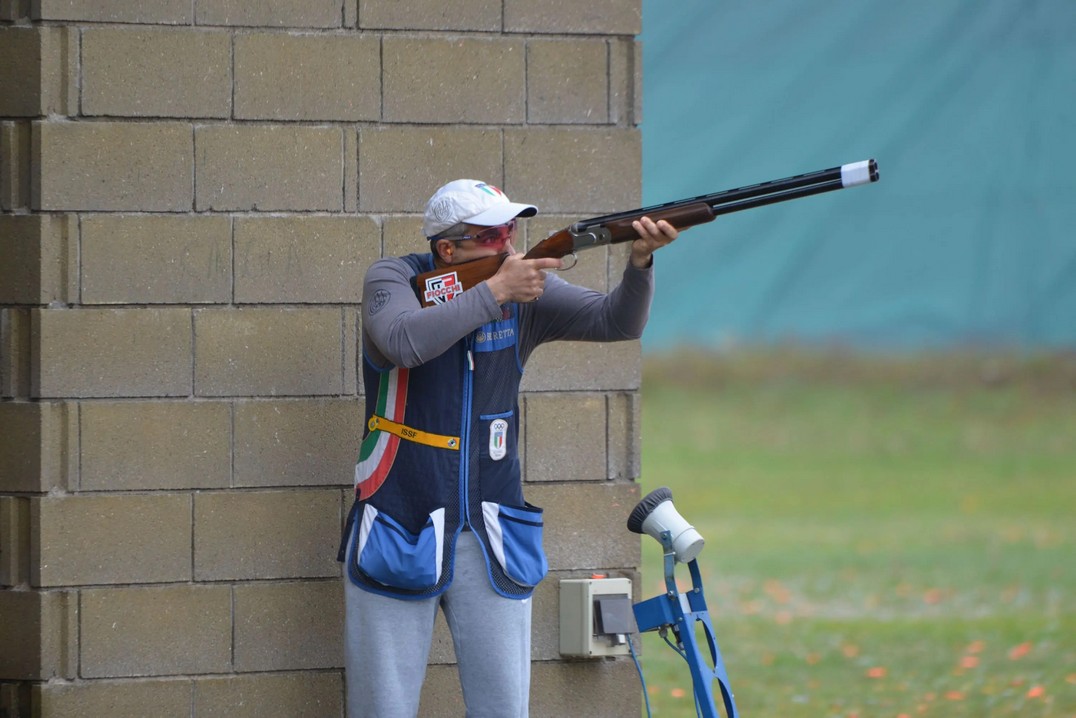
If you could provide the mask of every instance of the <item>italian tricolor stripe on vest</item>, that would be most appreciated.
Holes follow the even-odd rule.
[[[359,499],[364,500],[373,495],[384,482],[397,454],[400,438],[385,431],[373,430],[362,441],[358,460],[355,469],[355,490]],[[375,413],[397,423],[403,423],[407,394],[408,368],[396,368],[381,374],[379,385]]]

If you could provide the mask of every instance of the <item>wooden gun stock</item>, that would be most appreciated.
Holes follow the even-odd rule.
[[[655,221],[664,220],[679,230],[712,221],[719,215],[873,182],[879,179],[877,163],[872,159],[805,174],[619,213],[591,218],[577,222],[551,235],[537,244],[524,255],[524,259],[549,258],[563,258],[583,249],[635,240],[638,236],[632,226],[633,222],[645,216]],[[443,303],[494,275],[508,255],[504,253],[438,269],[417,275],[414,281],[423,307]]]

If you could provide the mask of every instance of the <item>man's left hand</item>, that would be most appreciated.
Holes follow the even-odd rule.
[[[649,217],[643,217],[633,222],[633,228],[639,233],[639,238],[632,242],[630,261],[636,268],[646,268],[651,264],[653,252],[678,238],[679,231],[664,219],[655,223]]]

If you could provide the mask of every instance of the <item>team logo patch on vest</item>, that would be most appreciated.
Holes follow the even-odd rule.
[[[490,458],[496,461],[503,459],[507,453],[507,434],[509,426],[508,422],[503,419],[496,419],[490,423],[489,452]]]
[[[475,332],[474,339],[474,350],[480,352],[490,352],[508,348],[516,345],[516,325],[513,319],[495,322],[484,325]]]
[[[463,288],[455,271],[427,278],[423,300],[437,304],[443,304],[463,292]]]

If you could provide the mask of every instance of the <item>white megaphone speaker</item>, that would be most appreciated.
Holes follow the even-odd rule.
[[[688,563],[695,559],[704,546],[704,539],[678,512],[673,503],[671,490],[665,486],[651,492],[638,503],[631,513],[627,521],[627,528],[634,533],[650,535],[664,545],[662,534],[668,531],[669,541],[677,561],[684,563]]]

